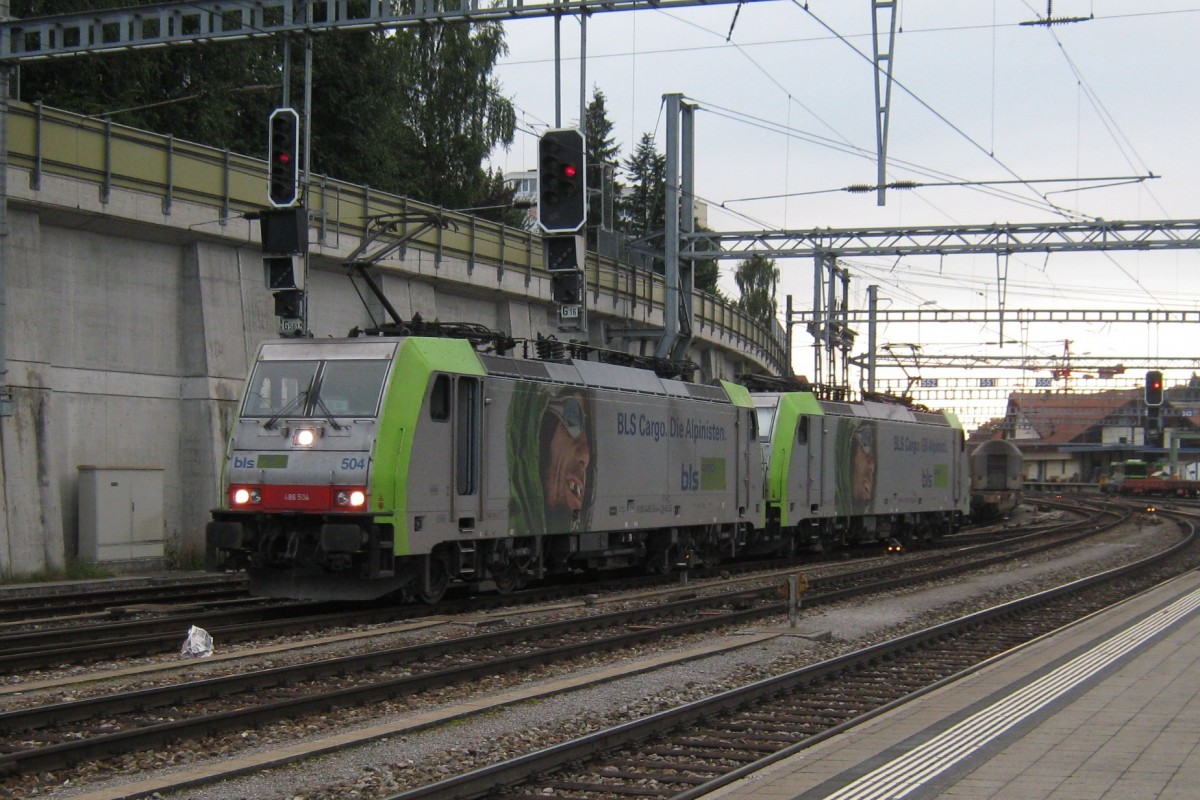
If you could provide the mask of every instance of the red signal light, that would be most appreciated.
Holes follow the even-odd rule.
[[[544,233],[574,233],[582,227],[586,220],[585,144],[581,132],[575,129],[558,129],[545,132],[539,140],[538,197],[538,223]]]
[[[1146,405],[1154,407],[1162,405],[1164,397],[1163,376],[1161,371],[1157,370],[1153,370],[1146,373],[1144,387],[1144,400]]]
[[[288,107],[274,109],[269,118],[268,147],[268,200],[274,208],[282,208],[294,206],[299,198],[298,154],[299,150],[299,117],[295,109]]]

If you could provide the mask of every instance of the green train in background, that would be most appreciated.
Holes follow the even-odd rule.
[[[968,488],[961,427],[951,415],[924,413],[881,403],[831,403],[804,392],[757,394],[729,381],[703,385],[657,375],[653,370],[581,358],[519,358],[478,352],[467,339],[426,336],[365,336],[343,339],[282,339],[261,344],[233,425],[224,467],[222,500],[206,530],[210,567],[248,570],[253,591],[264,596],[363,600],[391,594],[435,603],[451,585],[505,592],[532,581],[621,568],[661,572],[748,555],[766,555],[876,539],[929,537],[951,530],[966,510]]]

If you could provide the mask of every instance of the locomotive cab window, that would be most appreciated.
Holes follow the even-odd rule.
[[[450,415],[451,382],[448,375],[438,375],[435,379],[430,393],[429,406],[430,418],[436,421],[449,421]]]
[[[384,359],[358,360],[333,359],[326,361],[304,360],[263,360],[256,365],[242,411],[243,416],[268,418],[285,415],[300,417],[325,416],[374,417],[377,413],[389,361]]]
[[[807,445],[809,436],[809,426],[810,418],[806,416],[801,416],[798,421],[796,438],[799,445]]]
[[[301,414],[305,411],[306,395],[314,383],[319,361],[280,360],[276,361],[260,361],[256,366],[250,380],[250,388],[247,392],[242,412],[243,416],[268,418],[283,413]]]
[[[756,406],[755,410],[757,419],[758,438],[760,442],[764,442],[769,441],[775,416],[776,410],[775,406]]]
[[[335,416],[373,417],[377,414],[379,400],[390,361],[380,360],[333,360],[326,362],[322,371],[317,397],[314,402],[320,408]]]

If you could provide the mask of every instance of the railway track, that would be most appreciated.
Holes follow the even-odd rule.
[[[546,586],[511,594],[456,598],[434,606],[380,603],[361,604],[306,601],[268,601],[245,596],[228,607],[224,601],[206,601],[202,595],[180,607],[135,605],[130,594],[114,593],[108,595],[121,604],[107,607],[85,620],[78,616],[46,617],[36,612],[39,597],[11,598],[11,614],[20,621],[0,626],[0,675],[175,651],[194,623],[225,643],[247,641],[272,636],[301,634],[342,627],[393,623],[433,616],[473,613],[534,603],[576,598],[597,591],[673,586],[683,575],[625,578],[603,586],[582,583],[566,586]],[[747,573],[766,568],[764,562],[745,562],[718,569],[694,570],[697,581],[717,575]],[[62,596],[55,604],[60,607],[74,599],[86,602],[91,591]],[[33,610],[31,615],[20,616],[25,608]]]
[[[621,649],[646,641],[663,641],[722,627],[735,626],[787,612],[785,605],[758,588],[711,597],[694,598],[552,624],[496,632],[429,645],[379,652],[13,711],[0,715],[0,730],[13,732],[0,743],[0,775],[65,769],[81,762],[230,730],[242,730],[275,720],[411,696],[434,687],[473,681],[481,677],[565,662],[589,651]],[[1019,546],[1010,541],[910,561],[905,578],[896,578],[897,562],[815,583],[806,607],[835,601],[857,593],[887,591],[902,585],[938,579],[985,564],[979,551],[998,548],[1009,551],[992,559],[1023,558],[1055,543]],[[1084,532],[1063,533],[1056,542],[1068,542],[1098,529],[1090,522]],[[336,676],[337,686],[321,690],[321,680]],[[468,655],[449,665],[448,658]],[[493,654],[489,659],[477,658],[478,653]]]
[[[20,624],[38,620],[44,621],[57,617],[68,619],[75,623],[83,616],[94,614],[111,615],[114,608],[153,605],[192,605],[244,599],[249,596],[246,580],[231,576],[213,576],[205,579],[180,581],[170,580],[155,581],[149,584],[124,587],[91,588],[75,591],[52,590],[0,593],[0,624]]]
[[[418,605],[333,605],[323,602],[266,602],[243,596],[227,602],[198,595],[183,608],[156,608],[134,604],[134,595],[110,594],[120,604],[107,606],[86,623],[77,617],[35,619],[33,626],[0,625],[0,676],[175,651],[192,625],[198,625],[224,643],[249,641],[270,636],[299,634],[344,626],[393,623],[432,615],[458,614],[548,600],[578,597],[598,590],[600,586],[585,585],[541,587],[512,595],[462,598],[431,607]],[[971,547],[1000,550],[1006,542],[1018,542],[1061,529],[1069,532],[1072,520],[1042,526],[1021,535],[988,533],[957,537],[927,545],[932,548],[953,549]],[[749,562],[694,572],[697,581],[720,574],[745,574],[764,569],[764,562]],[[628,588],[670,587],[686,575],[619,580],[614,586]],[[104,603],[100,597],[88,599],[89,592],[66,596],[57,602]],[[20,607],[36,608],[36,601],[25,600],[11,609],[15,618]],[[890,563],[875,571],[892,569]],[[799,568],[800,559],[790,561]]]
[[[779,676],[433,784],[391,795],[387,800],[463,800],[479,798],[494,800],[528,800],[565,797],[605,800],[641,795],[676,800],[693,800],[923,693],[1013,647],[1146,589],[1181,571],[1181,558],[1193,566],[1200,562],[1194,529],[1188,524],[1188,535],[1181,543],[1143,561]]]

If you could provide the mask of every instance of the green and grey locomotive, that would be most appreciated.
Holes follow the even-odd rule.
[[[436,602],[451,585],[506,591],[532,580],[617,568],[665,571],[748,554],[786,553],[844,542],[927,537],[948,531],[967,510],[969,487],[961,426],[953,416],[879,403],[833,403],[804,392],[756,394],[730,381],[704,385],[659,376],[649,369],[581,359],[527,359],[480,353],[464,338],[366,336],[346,339],[282,339],[261,344],[233,427],[224,468],[222,501],[206,531],[212,566],[249,570],[254,591],[272,596],[362,599],[394,594]]]

